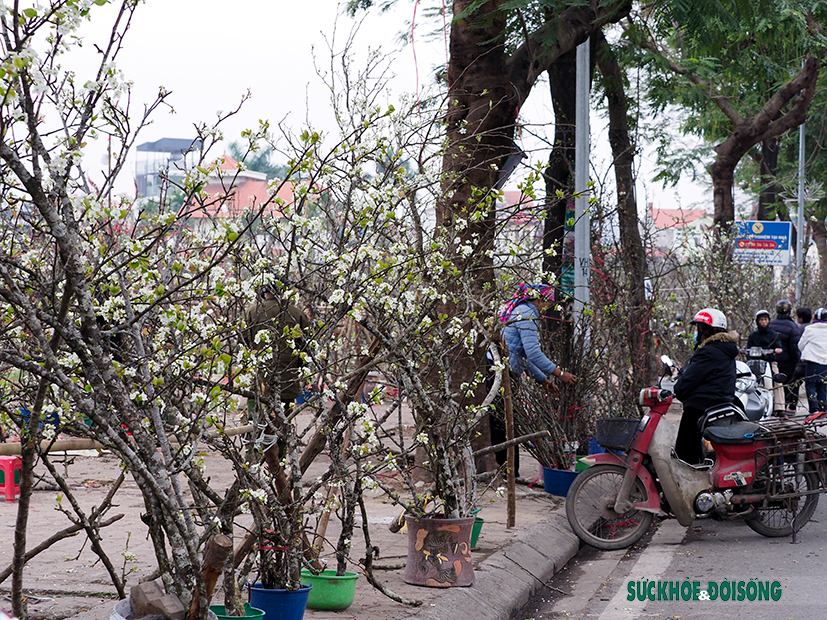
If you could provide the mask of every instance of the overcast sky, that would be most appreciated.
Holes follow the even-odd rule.
[[[329,66],[328,40],[339,53],[357,22],[344,15],[339,0],[307,0],[300,2],[281,0],[149,0],[139,5],[117,64],[133,84],[133,110],[152,100],[161,85],[173,92],[169,100],[176,113],[161,109],[156,112],[153,125],[145,130],[138,142],[154,141],[164,137],[191,138],[193,123],[213,122],[217,113],[235,108],[248,89],[253,95],[236,118],[224,126],[227,142],[239,139],[242,129],[255,127],[260,119],[268,119],[272,126],[284,119],[289,126],[300,127],[308,117],[317,128],[331,127],[328,100],[314,69],[313,53],[322,66]],[[428,82],[435,66],[446,63],[446,44],[442,38],[428,38],[425,34],[434,24],[415,35],[413,47],[399,43],[398,34],[409,31],[411,20],[424,27],[424,9],[438,3],[431,1],[398,0],[393,11],[361,17],[354,48],[363,58],[367,48],[378,48],[392,59],[393,90],[412,93]],[[691,206],[704,196],[700,189],[685,188],[677,194],[646,182],[654,167],[651,156],[643,156],[637,200],[643,209],[649,200],[662,207]],[[546,84],[539,84],[521,111],[521,121],[550,123],[541,131],[551,137],[553,117]],[[99,42],[107,33],[115,14],[114,7],[94,7],[93,24],[84,27],[85,43],[79,57],[93,52],[90,42]],[[595,119],[592,138],[593,158],[600,169],[607,170],[608,147],[605,133]],[[125,193],[133,192],[134,153],[117,187]],[[104,167],[105,147],[99,147],[89,163]],[[534,151],[539,145],[524,133],[522,148]],[[538,150],[534,159],[544,160],[548,155]]]

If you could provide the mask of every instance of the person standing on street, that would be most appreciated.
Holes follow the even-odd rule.
[[[550,307],[554,300],[553,287],[547,284],[528,284],[522,283],[507,305],[500,317],[504,324],[502,335],[508,351],[510,373],[512,377],[518,377],[525,373],[529,374],[539,383],[552,393],[556,393],[558,389],[552,377],[566,384],[574,384],[578,378],[571,373],[564,371],[546,356],[541,348],[539,338],[539,324],[542,313]],[[506,441],[504,414],[501,397],[496,403],[496,413],[489,416],[492,446]],[[507,450],[502,450],[495,453],[497,463],[501,466],[507,462]],[[515,447],[515,461],[513,465],[515,477],[519,478],[519,452]]]
[[[780,372],[786,375],[787,379],[783,386],[783,396],[780,389],[776,389],[775,408],[776,415],[785,416],[795,415],[798,402],[798,396],[795,381],[795,370],[799,357],[798,343],[801,336],[801,332],[798,325],[791,317],[791,301],[783,299],[776,303],[776,318],[769,322],[769,328],[779,334],[778,346],[782,349],[782,353],[775,357]],[[778,388],[782,384],[777,384]]]
[[[272,355],[265,368],[260,370],[262,394],[265,398],[275,394],[288,409],[303,391],[299,378],[299,369],[303,366],[302,353],[310,325],[307,315],[292,303],[282,299],[275,285],[270,284],[260,288],[254,301],[244,312],[244,320],[246,327],[243,336],[247,346],[257,351],[265,348],[267,339],[272,347]]]
[[[802,333],[806,327],[810,324],[812,320],[813,314],[810,308],[802,307],[796,309],[796,320]]]
[[[823,412],[827,407],[827,308],[818,308],[815,314],[813,323],[805,329],[798,344],[801,355],[801,360],[806,363],[805,378],[805,385],[808,401],[809,413]]]
[[[738,345],[739,334],[727,331],[727,317],[715,308],[704,308],[697,313],[691,322],[696,328],[696,350],[681,370],[673,391],[684,406],[675,445],[675,452],[680,459],[690,464],[702,463],[703,455],[698,422],[708,408],[725,404],[732,403],[735,395],[736,367],[735,360],[739,352]]]
[[[804,307],[800,307],[796,309],[796,320],[802,334],[804,333],[805,329],[812,322],[812,313],[811,309]],[[806,362],[799,357],[799,360],[796,365],[794,376],[794,381],[796,385],[800,385],[804,381],[806,370]]]

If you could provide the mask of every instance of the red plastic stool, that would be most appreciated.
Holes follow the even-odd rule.
[[[0,456],[0,489],[5,495],[5,502],[13,502],[20,491],[19,487],[22,464],[21,458],[16,456]]]

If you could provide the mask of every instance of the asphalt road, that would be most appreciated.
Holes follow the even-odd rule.
[[[701,520],[686,528],[671,520],[657,521],[643,541],[631,549],[607,552],[585,547],[515,618],[519,620],[559,620],[565,619],[614,620],[719,620],[741,618],[777,620],[823,620],[827,615],[827,497],[820,496],[819,506],[813,518],[798,534],[798,542],[792,545],[791,538],[769,539],[756,534],[739,521],[725,522]],[[638,600],[638,587],[646,600]],[[656,600],[648,600],[650,591]]]

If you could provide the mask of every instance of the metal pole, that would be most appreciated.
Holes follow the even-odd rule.
[[[795,303],[798,307],[801,303],[801,296],[803,265],[804,212],[805,190],[805,123],[801,123],[799,131],[799,159],[798,182],[798,209],[796,231],[796,262],[795,291]]]
[[[590,220],[588,211],[587,196],[589,157],[589,79],[590,54],[589,40],[577,46],[576,59],[576,121],[575,186],[574,278],[574,294],[573,317],[576,329],[580,329],[580,321],[584,309],[590,301],[589,281],[590,269]]]

